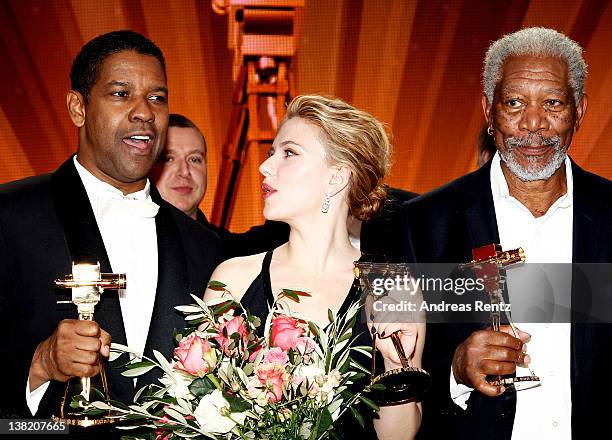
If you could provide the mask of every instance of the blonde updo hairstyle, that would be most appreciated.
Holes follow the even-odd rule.
[[[383,180],[390,167],[391,145],[383,125],[371,115],[354,107],[339,99],[315,95],[301,95],[293,99],[289,105],[283,122],[298,117],[318,127],[323,135],[321,140],[325,150],[328,165],[344,165],[352,171],[348,187],[347,201],[349,208],[349,213],[356,218],[363,221],[370,219],[379,211],[387,197],[387,190]]]

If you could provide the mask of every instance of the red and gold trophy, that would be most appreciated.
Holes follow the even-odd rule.
[[[501,320],[501,307],[504,303],[503,290],[506,279],[505,270],[509,266],[525,262],[526,258],[523,248],[503,251],[499,244],[489,244],[472,250],[473,261],[460,265],[461,269],[472,268],[477,278],[482,279],[485,289],[493,306],[490,313],[492,330],[500,332]],[[521,377],[493,376],[487,378],[488,382],[494,385],[512,386],[517,390],[532,388],[540,385],[540,378],[529,368],[530,375]],[[505,313],[513,335],[519,339],[518,332],[509,312]]]

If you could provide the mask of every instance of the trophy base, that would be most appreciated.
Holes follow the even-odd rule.
[[[521,376],[517,377],[511,376],[501,376],[503,377],[495,376],[487,377],[487,382],[493,385],[498,386],[502,385],[509,389],[513,388],[517,391],[525,390],[538,387],[541,385],[541,381],[539,377],[535,375],[531,375],[529,376]]]
[[[106,426],[118,423],[119,419],[111,417],[101,416],[96,417],[92,416],[74,414],[63,417],[56,416],[52,416],[52,420],[56,422],[60,422],[66,425],[71,426],[76,426],[84,428],[95,426]]]
[[[401,404],[416,401],[420,401],[431,385],[431,375],[422,369],[414,367],[405,367],[388,371],[377,376],[372,379],[372,384],[383,384],[385,388],[381,390],[371,389],[369,395],[379,406],[388,406]]]

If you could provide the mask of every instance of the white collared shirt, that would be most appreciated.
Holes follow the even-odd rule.
[[[526,348],[531,358],[530,368],[541,378],[541,386],[517,392],[517,402],[512,439],[536,438],[540,440],[556,440],[571,439],[570,324],[566,322],[548,324],[532,323],[516,323],[519,328],[532,336]],[[501,166],[500,155],[496,153],[492,161],[490,180],[501,247],[506,250],[521,247],[525,250],[527,263],[572,263],[573,213],[573,180],[570,159],[566,158],[565,163],[567,183],[567,192],[554,202],[545,215],[535,218],[528,209],[510,194]],[[471,388],[456,383],[451,371],[451,396],[456,403],[465,409]],[[567,271],[560,277],[557,264],[553,276],[547,277],[555,292],[571,287],[571,272]],[[510,303],[516,301],[522,289],[516,289],[520,280],[509,270],[507,274],[508,292]],[[529,369],[518,367],[517,376],[530,375]],[[536,269],[546,273],[546,265],[539,264]],[[564,298],[571,298],[568,293]]]
[[[74,163],[88,196],[113,272],[126,274],[127,285],[125,290],[119,290],[119,299],[128,346],[141,354],[144,350],[154,306],[158,275],[158,259],[155,217],[158,207],[150,199],[150,183],[148,179],[144,189],[126,196],[118,189],[98,179],[82,166],[75,155]],[[148,202],[144,215],[127,215],[120,205],[126,199],[144,200]],[[35,414],[49,383],[43,384],[30,394],[28,381],[26,399],[31,412]]]

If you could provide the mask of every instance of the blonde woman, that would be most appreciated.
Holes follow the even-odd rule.
[[[228,260],[220,265],[211,278],[225,283],[232,295],[254,314],[265,319],[276,294],[287,286],[310,292],[311,296],[291,305],[291,309],[323,327],[327,324],[327,309],[342,311],[359,298],[359,288],[353,277],[353,261],[360,259],[360,251],[351,245],[346,221],[350,216],[365,221],[375,215],[387,197],[383,179],[390,166],[390,144],[383,126],[372,116],[339,100],[312,95],[296,97],[291,103],[266,160],[259,168],[263,177],[264,217],[269,220],[283,221],[291,227],[289,241],[270,252]],[[386,370],[402,367],[389,336],[400,329],[403,346],[413,365],[420,368],[424,339],[424,325],[410,324],[373,324],[358,323],[356,331],[361,333],[360,345],[371,344],[372,333],[378,333],[378,345]],[[366,436],[363,430],[355,431],[362,438],[397,439],[413,439],[420,425],[421,408],[418,402],[380,408],[379,414],[366,427]],[[205,295],[206,299],[216,296],[218,292],[208,289]],[[344,438],[351,437],[347,425],[341,430]]]

